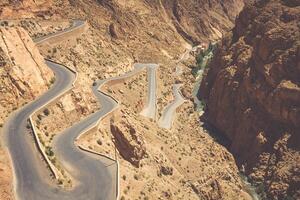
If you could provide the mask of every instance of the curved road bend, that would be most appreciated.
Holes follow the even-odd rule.
[[[162,128],[171,129],[174,116],[174,112],[176,112],[176,109],[185,102],[185,100],[182,96],[180,92],[180,87],[183,85],[179,84],[174,84],[173,87],[173,91],[174,101],[172,102],[166,107],[165,108],[161,117],[159,121],[159,126]]]
[[[38,153],[32,144],[32,140],[29,135],[25,134],[27,120],[30,114],[36,109],[53,99],[66,88],[71,87],[72,80],[74,79],[74,75],[62,66],[49,62],[47,62],[48,66],[55,72],[56,80],[52,88],[40,98],[21,109],[11,117],[10,121],[6,124],[7,136],[7,143],[13,163],[16,183],[16,191],[17,199],[24,200],[55,200],[59,199],[64,200],[101,200],[114,199],[111,190],[112,184],[110,175],[103,163],[98,160],[93,159],[77,149],[70,137],[67,143],[63,144],[64,147],[57,151],[55,153],[63,158],[66,158],[68,162],[78,173],[74,174],[74,170],[70,173],[80,184],[75,187],[72,191],[65,191],[58,187],[51,184],[49,173],[40,159]]]
[[[17,199],[24,200],[103,200],[115,199],[116,195],[113,189],[114,185],[108,169],[102,159],[92,157],[80,150],[75,146],[74,141],[83,131],[94,125],[104,116],[116,108],[118,104],[115,100],[103,93],[98,91],[99,87],[108,81],[128,77],[136,73],[145,67],[152,68],[152,64],[134,64],[135,70],[119,77],[98,81],[93,90],[102,105],[102,109],[86,118],[65,131],[54,139],[54,150],[56,155],[63,165],[78,184],[70,191],[66,191],[52,184],[49,175],[49,171],[44,166],[35,148],[29,135],[25,134],[27,119],[32,112],[56,98],[58,94],[70,87],[74,79],[74,74],[64,67],[60,65],[47,61],[47,65],[54,71],[56,77],[56,81],[49,91],[33,102],[20,109],[13,115],[5,126],[7,140],[7,144],[13,162],[16,184],[15,186]]]
[[[134,64],[134,70],[117,77],[113,77],[108,79],[96,81],[96,85],[92,87],[93,92],[99,101],[101,106],[101,109],[58,135],[54,140],[54,152],[57,157],[72,176],[74,178],[82,185],[82,189],[87,192],[88,196],[80,198],[80,191],[73,200],[78,199],[98,200],[103,199],[107,200],[115,198],[117,194],[115,194],[116,188],[108,190],[111,187],[116,187],[115,178],[108,177],[106,171],[107,167],[104,165],[107,160],[107,158],[97,157],[98,161],[91,157],[85,155],[87,154],[78,149],[74,142],[80,135],[90,128],[96,126],[103,117],[112,112],[118,107],[118,102],[113,98],[101,91],[101,86],[110,81],[127,78],[136,74],[146,67],[148,67],[148,64]],[[102,163],[98,163],[100,159]]]
[[[78,150],[74,144],[71,137],[63,137],[66,139],[64,144],[58,142],[55,146],[55,152],[60,158],[65,159],[64,163],[69,163],[73,170],[69,173],[80,183],[70,191],[66,191],[51,183],[51,179],[49,175],[49,171],[45,168],[38,152],[34,145],[30,136],[26,132],[26,128],[27,120],[34,111],[56,98],[62,92],[71,87],[72,83],[76,76],[63,66],[47,61],[47,65],[55,72],[56,81],[50,90],[36,100],[20,109],[11,116],[5,126],[4,130],[6,138],[6,143],[13,163],[16,198],[19,200],[92,200],[104,200],[115,199],[114,191],[112,191],[112,181],[109,171],[102,162],[87,155],[83,152]],[[80,133],[81,129],[89,125],[94,118],[103,115],[108,109],[97,112],[80,123],[74,126],[82,128],[73,132],[74,129],[70,128],[65,132],[67,136],[73,136]],[[108,100],[106,104],[112,104],[113,100]]]
[[[140,114],[144,116],[155,120],[156,118],[156,71],[159,66],[158,64],[146,64],[148,69],[148,78],[147,76],[148,82],[148,99],[146,107],[144,108]]]
[[[161,118],[160,118],[158,123],[160,128],[171,129],[173,120],[174,118],[174,112],[176,112],[176,109],[185,102],[185,100],[182,96],[181,92],[180,91],[181,84],[174,84],[173,87],[173,94],[174,98],[173,102],[172,102],[164,108]],[[194,51],[199,47],[197,46],[186,50],[177,61],[176,64],[177,64],[175,74],[177,76],[181,75],[182,71],[182,69],[178,64],[185,60],[189,58],[189,55],[191,51]]]

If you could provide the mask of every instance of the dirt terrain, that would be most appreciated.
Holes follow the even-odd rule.
[[[227,145],[236,157],[240,167],[245,168],[246,172],[261,190],[266,190],[267,199],[300,199],[300,193],[300,134],[300,81],[300,64],[299,59],[300,47],[299,40],[300,36],[299,25],[300,14],[299,1],[288,1],[273,0],[258,2],[245,8],[237,19],[235,28],[221,42],[209,67],[208,72],[203,81],[198,95],[205,101],[206,105],[205,119],[226,136],[228,140]]]

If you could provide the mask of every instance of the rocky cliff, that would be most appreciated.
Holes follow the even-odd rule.
[[[130,123],[126,121],[121,121],[123,122],[117,124],[113,122],[112,121],[111,128],[111,132],[113,135],[115,139],[116,147],[125,160],[127,160],[133,165],[136,167],[139,167],[140,162],[145,156],[146,151],[144,143],[145,143],[142,138],[139,134],[137,129],[136,128],[132,122],[130,125]]]
[[[231,29],[235,18],[241,10],[244,4],[244,0],[232,0],[224,2],[217,0],[195,0],[136,0],[128,4],[135,5],[137,8],[141,6],[148,9],[153,13],[156,13],[156,17],[167,26],[174,28],[185,40],[191,43],[197,43],[209,40],[219,39],[222,35],[222,34]],[[118,0],[113,1],[99,1],[104,7],[108,7],[117,13],[119,9],[112,9],[120,7],[122,1]]]
[[[0,108],[1,112],[1,122],[6,114],[12,110],[25,103],[26,101],[31,100],[40,95],[47,90],[50,85],[54,80],[54,74],[46,65],[36,46],[26,32],[21,28],[15,28],[8,27],[0,29],[0,70],[1,93],[0,100],[1,104]]]
[[[107,28],[114,38],[126,33],[126,29],[128,28],[135,33],[135,26],[141,30],[145,29],[143,22],[145,15],[149,15],[147,18],[148,28],[153,28],[153,24],[160,23],[162,27],[155,26],[156,29],[166,29],[166,27],[170,27],[180,34],[185,40],[191,43],[197,43],[205,41],[219,39],[222,35],[233,27],[234,19],[241,10],[244,4],[244,0],[227,0],[226,2],[218,0],[130,0],[126,1],[120,0],[96,0],[90,1],[84,0],[80,1],[68,0],[53,1],[37,0],[5,0],[0,3],[0,18],[27,18],[40,17],[46,19],[56,16],[64,16],[68,15],[74,17],[80,15],[85,18],[95,22],[100,19],[92,19],[100,16],[104,17],[103,23],[106,17],[110,17],[111,21]],[[155,30],[152,30],[152,34],[155,34]]]
[[[264,187],[269,199],[300,198],[300,85],[300,32],[299,28],[300,12],[300,2],[296,0],[285,1],[277,0],[259,1],[246,6],[236,21],[236,26],[219,44],[207,73],[202,82],[199,94],[200,98],[206,102],[205,119],[214,126],[229,139],[229,147],[236,157],[240,164],[245,166],[247,174],[262,188]]]
[[[37,15],[42,16],[49,15],[51,12],[48,10],[51,9],[52,3],[52,1],[42,0],[2,0],[0,3],[0,17],[3,18],[17,19],[20,18],[29,18],[33,17]]]

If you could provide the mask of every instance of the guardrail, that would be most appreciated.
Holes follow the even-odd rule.
[[[117,170],[116,179],[117,179],[116,184],[116,200],[119,200],[120,190],[120,184],[119,173],[120,175],[119,168],[119,162],[116,158],[116,160],[111,157],[107,155],[103,154],[100,153],[87,148],[81,145],[77,145],[79,149],[80,149],[89,153],[90,153],[104,157],[110,160],[111,160],[116,163]]]
[[[70,88],[67,88],[61,92],[53,98],[40,107],[34,110],[30,115],[28,120],[30,123],[32,130],[34,139],[37,145],[37,148],[40,152],[42,156],[49,168],[55,179],[58,179],[60,173],[48,157],[45,152],[42,144],[38,135],[37,130],[33,121],[33,117],[36,113],[44,108],[54,101],[61,97],[66,93],[73,89],[78,78],[78,72],[74,69],[70,67],[57,62],[50,59],[44,58],[45,61],[51,62],[66,68],[76,75]],[[85,28],[88,23],[78,20],[73,20],[73,26],[59,32],[52,34],[47,37],[37,38],[33,39],[37,45],[44,42],[61,36],[76,31],[81,28]],[[93,151],[81,146],[82,145],[77,145],[79,149],[101,156],[116,162],[117,171],[116,178],[117,178],[116,183],[116,199],[118,200],[120,194],[119,165],[119,161],[114,159],[109,156]],[[76,139],[91,129],[98,125],[101,119],[114,111],[117,107],[114,108],[104,116],[97,120],[96,125],[82,132]],[[108,96],[115,101],[119,105],[118,101],[113,97],[100,91],[98,88],[98,91]],[[108,81],[104,81],[102,85],[107,82]],[[75,23],[79,23],[78,27]]]
[[[59,98],[67,92],[74,88],[75,83],[77,79],[77,72],[71,68],[64,65],[62,65],[49,59],[45,59],[46,61],[54,63],[62,66],[65,67],[75,74],[75,78],[72,84],[72,87],[66,89],[57,95],[57,96],[50,100],[42,106],[38,108],[33,112],[31,113],[29,117],[29,121],[31,125],[33,133],[34,138],[37,144],[38,150],[41,152],[42,156],[46,162],[46,163],[49,167],[50,170],[56,179],[60,178],[59,177],[59,173],[58,171],[51,161],[50,161],[43,148],[40,139],[36,130],[36,128],[33,122],[33,116],[39,111],[47,106],[52,102]]]
[[[71,71],[71,72],[75,74],[75,78],[73,82],[72,83],[72,87],[64,90],[55,97],[54,98],[50,100],[42,106],[38,108],[33,112],[31,113],[29,117],[29,121],[31,125],[33,133],[34,139],[36,141],[38,150],[42,153],[41,154],[49,168],[55,179],[58,179],[59,177],[59,173],[57,169],[50,160],[46,154],[41,143],[40,139],[36,130],[36,128],[33,122],[33,116],[39,111],[44,108],[52,102],[60,97],[75,87],[75,82],[77,81],[78,75],[77,71],[73,69],[68,66],[66,66],[52,60],[48,59],[45,58],[46,61],[51,62],[64,67]],[[55,38],[53,37],[59,36],[65,33],[66,32],[62,31],[61,32],[51,35],[53,36],[43,38],[42,40],[38,41],[39,38],[34,39],[35,42],[36,40],[36,44],[38,44],[50,39],[51,38]],[[67,31],[70,32],[73,30],[75,30],[71,28],[71,29]],[[81,25],[85,25],[85,21],[84,23]]]

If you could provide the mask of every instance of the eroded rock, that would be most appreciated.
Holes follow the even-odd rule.
[[[124,159],[128,161],[136,167],[139,167],[139,162],[140,164],[141,159],[143,159],[146,153],[146,150],[143,139],[139,136],[138,129],[131,123],[124,119],[123,121],[119,122],[111,122],[111,131],[115,139],[115,144],[119,152]]]

